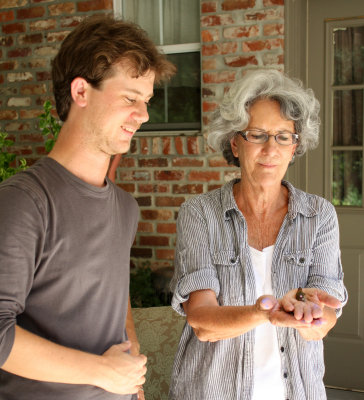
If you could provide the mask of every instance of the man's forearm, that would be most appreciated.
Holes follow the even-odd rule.
[[[96,384],[96,375],[93,369],[97,370],[97,365],[101,363],[100,356],[95,355],[62,346],[42,338],[16,326],[14,343],[12,349],[8,358],[2,367],[6,371],[27,378],[36,380],[75,384]]]

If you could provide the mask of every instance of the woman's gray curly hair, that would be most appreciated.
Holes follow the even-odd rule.
[[[236,133],[248,127],[250,117],[249,112],[250,106],[260,99],[270,99],[276,101],[280,104],[281,113],[283,118],[294,121],[295,131],[299,136],[299,141],[295,154],[299,156],[304,154],[306,150],[315,148],[318,144],[320,120],[319,115],[320,106],[311,89],[303,89],[301,81],[292,79],[276,70],[255,70],[249,72],[241,79],[233,83],[230,89],[225,95],[219,107],[213,114],[209,124],[208,144],[217,151],[222,151],[225,158],[229,164],[239,165],[239,160],[232,154],[230,140]]]

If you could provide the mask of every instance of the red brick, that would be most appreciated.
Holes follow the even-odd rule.
[[[18,43],[21,45],[28,44],[41,43],[43,39],[43,35],[40,33],[36,33],[38,34],[20,35],[18,38]]]
[[[10,132],[14,131],[15,132],[26,131],[30,129],[30,124],[26,123],[18,122],[11,122],[5,125],[5,130],[6,132]]]
[[[216,29],[212,30],[202,30],[201,34],[202,42],[211,42],[218,41],[219,39],[219,31]]]
[[[274,7],[276,8],[269,9],[262,11],[253,12],[245,14],[244,19],[247,21],[254,21],[271,20],[284,19],[284,8],[278,7]]]
[[[138,191],[141,193],[165,193],[169,192],[169,185],[157,184],[139,184],[138,187]]]
[[[203,160],[189,157],[185,157],[183,158],[174,158],[172,161],[172,166],[175,167],[202,167],[203,165]]]
[[[140,145],[141,153],[144,154],[148,154],[149,146],[148,147],[148,142],[147,138],[142,138],[144,137],[140,138]]]
[[[0,12],[0,22],[8,22],[14,20],[15,17],[13,9],[8,11],[4,11]]]
[[[138,225],[138,232],[148,233],[152,233],[153,231],[153,224],[149,222],[139,222]]]
[[[118,183],[117,186],[118,186],[122,189],[130,193],[134,193],[135,191],[135,185],[131,183]]]
[[[70,2],[65,2],[67,3],[59,3],[51,5],[48,6],[49,12],[51,16],[56,16],[64,14],[73,14],[75,11],[75,4]]]
[[[222,83],[233,82],[235,81],[236,73],[235,71],[221,71],[219,72],[203,73],[203,82],[206,83]]]
[[[21,156],[29,155],[33,154],[33,151],[31,146],[17,146],[12,148],[13,153],[17,155],[23,155]]]
[[[217,171],[190,171],[189,174],[189,180],[192,181],[202,181],[207,182],[213,180],[220,180],[220,173]]]
[[[202,59],[202,70],[212,70],[217,69],[217,62],[216,58],[211,59],[211,58],[207,59]]]
[[[262,60],[263,58],[263,64],[266,65],[284,64],[284,55],[282,54],[276,54],[266,53],[268,54],[263,54]]]
[[[26,57],[30,56],[32,52],[30,48],[19,48],[17,49],[11,50],[8,52],[8,56],[9,58]]]
[[[18,116],[17,111],[13,110],[0,110],[0,120],[13,120],[18,119]]]
[[[29,25],[30,31],[44,31],[49,30],[57,28],[56,27],[57,22],[56,19],[46,19],[48,20],[43,20],[31,21]]]
[[[50,43],[61,42],[67,37],[70,32],[71,31],[63,31],[59,32],[56,32],[48,33],[47,38],[47,42]]]
[[[3,61],[5,62],[0,62],[0,71],[13,70],[15,69],[17,64],[16,61]]]
[[[60,24],[61,27],[75,27],[82,21],[83,17],[79,16],[69,16],[71,17],[62,18]]]
[[[265,24],[263,27],[263,34],[266,36],[283,35],[284,33],[284,25],[282,24]]]
[[[179,137],[174,138],[175,146],[177,154],[182,155],[184,154],[183,143],[184,142],[183,138]]]
[[[165,236],[140,236],[139,239],[139,243],[140,245],[149,246],[168,246],[169,244],[169,238]]]
[[[184,172],[182,171],[175,171],[169,170],[166,170],[162,171],[155,171],[154,174],[154,179],[159,180],[168,180],[166,181],[175,180],[180,180],[184,178]]]
[[[134,247],[134,245],[131,249],[131,257],[142,258],[152,258],[153,254],[152,249],[148,248],[142,248]]]
[[[214,184],[212,185],[208,185],[208,191],[211,191],[219,188],[223,185],[219,184]]]
[[[173,218],[173,211],[169,210],[141,210],[141,215],[143,220],[168,220],[172,218]]]
[[[122,156],[120,162],[119,167],[124,167],[128,168],[135,167],[136,165],[135,159],[131,157]]]
[[[138,149],[137,147],[137,143],[135,139],[132,139],[129,152],[132,154],[133,154],[137,153]]]
[[[228,39],[233,39],[247,37],[254,37],[259,35],[259,29],[257,25],[253,25],[249,26],[244,26],[225,28],[223,32],[224,37]]]
[[[3,37],[0,37],[0,45],[4,47],[10,47],[14,44],[14,40],[13,37],[7,36]]]
[[[156,255],[157,259],[162,259],[173,260],[174,258],[174,250],[168,249],[156,249]]]
[[[136,197],[137,202],[140,207],[144,206],[145,207],[151,206],[151,197],[149,196],[145,196],[143,197]]]
[[[17,19],[30,19],[43,17],[45,13],[45,11],[44,7],[40,6],[36,6],[38,7],[29,7],[22,9],[17,10]]]
[[[236,42],[223,42],[221,46],[221,54],[225,55],[226,54],[236,53],[236,52],[238,48],[238,43]]]
[[[151,178],[150,172],[146,171],[139,170],[135,171],[131,170],[123,170],[121,171],[120,172],[120,180],[125,181],[149,181]]]
[[[255,5],[255,0],[224,0],[221,6],[224,11],[240,10],[241,9],[253,8]]]
[[[39,117],[39,115],[43,113],[43,110],[39,109],[35,110],[30,109],[26,110],[21,110],[20,113],[20,118],[23,119],[34,119]]]
[[[201,50],[203,56],[209,56],[216,55],[220,54],[221,51],[220,46],[221,48],[220,44],[211,44],[209,45],[203,45]]]
[[[162,147],[163,147],[162,151],[164,155],[172,154],[171,153],[171,138],[169,137],[163,137],[162,140]]]
[[[183,197],[156,197],[156,206],[161,207],[179,207],[185,200],[185,198]]]
[[[36,153],[37,155],[41,155],[44,156],[48,154],[48,153],[45,148],[44,146],[40,146],[36,147]]]
[[[7,34],[11,34],[20,33],[26,32],[26,25],[23,23],[15,22],[17,23],[14,23],[3,25],[2,29],[3,33]]]
[[[203,105],[202,103],[203,108],[203,112],[205,112],[214,111],[218,106],[218,104],[214,102],[211,102],[203,101]]]
[[[213,26],[228,25],[234,24],[234,20],[230,14],[224,14],[220,15],[213,15],[205,16],[201,17],[201,27]]]
[[[225,64],[231,67],[243,67],[247,65],[258,65],[258,62],[255,56],[251,56],[247,57],[238,56],[236,57],[225,57]]]
[[[187,140],[187,150],[188,154],[199,154],[200,152],[199,145],[199,141],[197,137],[188,137]]]
[[[138,163],[139,167],[164,167],[168,166],[168,160],[165,158],[152,158],[148,159],[138,159]]]
[[[42,81],[50,81],[51,79],[51,72],[49,71],[41,71],[43,72],[38,72],[36,73],[36,77],[37,81],[41,82]]]
[[[173,193],[180,194],[198,194],[203,193],[203,185],[201,184],[187,184],[183,185],[173,185]]]
[[[89,0],[87,1],[83,1],[78,3],[77,6],[77,11],[82,12],[86,12],[98,10],[112,10],[113,6],[112,0]]]
[[[29,134],[21,134],[19,137],[20,141],[23,142],[31,142],[38,143],[43,141],[43,137],[41,134],[37,134],[31,133]]]
[[[202,2],[201,7],[201,13],[205,13],[216,12],[217,10],[217,2],[215,1],[210,1],[208,2]]]
[[[263,0],[263,4],[266,8],[267,7],[275,5],[279,5],[284,6],[284,0]]]
[[[217,156],[209,158],[208,163],[210,167],[226,167],[228,166],[227,161],[223,158],[225,157],[220,156]]]
[[[215,97],[216,95],[216,91],[211,88],[204,87],[203,89],[202,87],[202,97]]]
[[[158,223],[157,226],[157,232],[160,233],[167,233],[172,234],[176,233],[176,223]]]

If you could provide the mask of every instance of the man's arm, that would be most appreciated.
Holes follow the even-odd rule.
[[[112,346],[104,354],[100,356],[65,347],[42,338],[16,326],[14,343],[9,356],[1,368],[6,371],[29,379],[71,384],[86,384],[100,387],[105,390],[113,393],[122,394],[137,393],[138,387],[144,383],[146,357],[142,355],[138,356],[132,356],[126,352],[131,347],[131,343],[127,342]]]

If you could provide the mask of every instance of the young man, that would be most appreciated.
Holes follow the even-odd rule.
[[[57,111],[64,123],[52,152],[26,171],[13,176],[0,186],[0,225],[4,227],[0,255],[0,396],[1,400],[49,400],[131,399],[145,381],[146,357],[139,354],[139,347],[134,330],[128,296],[130,251],[137,228],[138,208],[136,202],[130,195],[114,185],[106,176],[111,156],[128,151],[132,137],[142,123],[148,120],[147,104],[153,94],[153,83],[172,77],[175,69],[156,48],[138,26],[108,17],[98,17],[85,20],[66,38],[53,62],[52,74]]]

